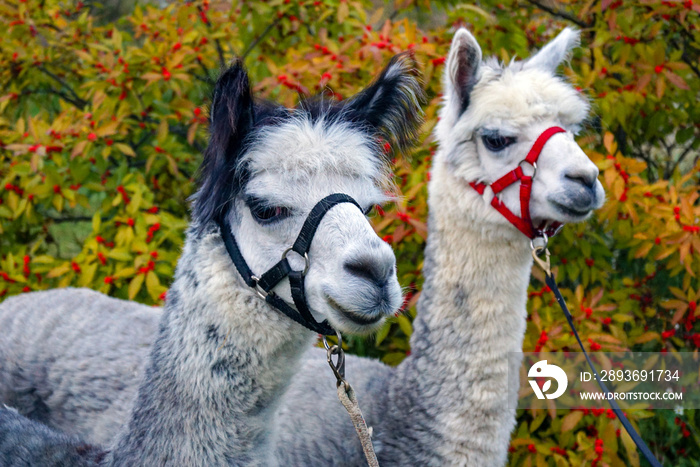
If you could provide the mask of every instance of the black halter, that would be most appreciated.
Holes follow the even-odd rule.
[[[283,252],[280,261],[259,277],[254,275],[243,257],[230,229],[221,216],[217,221],[228,253],[238,271],[248,286],[255,289],[259,296],[272,306],[296,322],[313,331],[323,335],[336,335],[335,330],[325,321],[318,323],[312,316],[307,303],[305,293],[304,279],[310,265],[308,254],[315,233],[322,219],[331,208],[340,203],[351,203],[361,209],[358,203],[347,194],[335,193],[324,198],[317,203],[308,215],[294,244]],[[282,280],[289,276],[292,297],[297,310],[295,310],[271,290]],[[293,271],[286,257],[292,250],[304,258],[306,267],[301,271]]]

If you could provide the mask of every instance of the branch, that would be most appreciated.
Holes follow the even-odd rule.
[[[85,222],[92,221],[92,217],[88,216],[66,217],[54,217],[46,214],[42,216],[49,219],[56,223],[80,222]],[[103,222],[107,220],[107,218],[102,218]]]
[[[219,39],[217,39],[219,38],[215,39],[215,43],[217,51],[219,58],[221,68],[224,69],[226,68],[226,63],[221,45]]]
[[[73,105],[80,110],[84,110],[85,102],[77,101],[66,94],[60,91],[49,89],[41,89],[39,90],[26,90],[21,93],[22,95],[39,94],[51,94],[56,95]]]
[[[245,52],[241,55],[241,60],[245,60],[245,59],[249,54],[276,25],[277,27],[282,18],[278,17],[273,23],[269,24],[261,34],[246,48]]]
[[[203,71],[207,81],[210,84],[214,84],[215,82],[211,77],[208,69],[201,60],[197,59],[197,62]]]
[[[214,42],[215,42],[221,68],[224,69],[226,68],[226,62],[221,44],[217,37]],[[212,25],[211,27],[211,22],[206,19],[203,16],[202,19],[207,27],[211,32]],[[204,12],[201,5],[197,5],[197,9],[201,15]]]
[[[72,95],[75,102],[78,103],[81,110],[87,105],[87,101],[84,100],[78,96],[78,95],[65,81],[42,66],[38,66],[37,68],[44,73],[56,81]]]
[[[544,11],[549,13],[555,16],[572,22],[580,27],[585,29],[589,28],[593,25],[585,22],[573,15],[565,11],[556,9],[550,6],[545,5],[536,0],[527,0],[528,2]]]
[[[680,164],[691,151],[693,148],[692,142],[683,152],[674,163],[673,165],[668,172],[668,173],[663,174],[665,179],[669,179],[673,174]]]

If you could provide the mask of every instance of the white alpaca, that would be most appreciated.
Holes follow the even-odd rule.
[[[232,233],[251,271],[261,273],[277,263],[287,247],[293,243],[312,207],[334,192],[352,196],[362,209],[348,202],[333,206],[320,222],[312,238],[305,284],[306,298],[316,322],[326,321],[336,329],[346,332],[368,332],[380,326],[384,317],[396,310],[402,301],[392,251],[373,231],[362,211],[384,200],[389,172],[377,140],[378,136],[405,148],[417,126],[419,87],[409,58],[397,55],[373,85],[344,103],[310,101],[291,111],[275,105],[253,103],[246,72],[236,63],[219,78],[212,105],[211,139],[203,160],[202,183],[195,200],[193,218],[142,380],[128,420],[101,461],[101,465],[266,465],[272,453],[267,441],[274,426],[273,413],[301,357],[316,337],[260,298],[257,290],[246,285],[227,252],[216,219]],[[90,300],[97,309],[82,305],[82,318],[96,324],[105,316],[101,304],[112,304],[107,314],[122,304],[93,292],[67,290],[43,293],[55,301],[54,309],[35,310],[34,294],[8,300],[1,306],[5,320],[10,312],[45,317],[44,321],[19,323],[15,315],[10,335],[18,333],[22,325],[45,334],[69,327],[78,314],[60,315],[61,311],[79,306],[77,300]],[[46,432],[30,421],[26,433],[31,433],[32,446],[40,446],[43,435],[55,455],[55,440],[69,439],[69,454],[75,454],[75,440]],[[0,459],[5,465],[17,461],[16,437],[0,432],[0,440],[15,440],[14,446],[4,442]],[[22,424],[16,415],[2,410],[0,425],[22,431]],[[271,290],[291,304],[290,288],[285,280]],[[306,263],[300,256],[290,256],[293,270],[302,270]],[[4,365],[15,364],[6,350]],[[86,343],[78,341],[68,345],[79,348]],[[49,322],[53,329],[40,326]]]
[[[425,281],[411,338],[411,354],[395,369],[370,360],[350,357],[346,360],[368,424],[373,428],[373,438],[381,466],[445,466],[493,467],[506,464],[510,435],[514,426],[518,384],[517,377],[526,322],[526,295],[532,264],[530,240],[491,206],[491,189],[482,196],[470,186],[470,181],[491,183],[518,166],[540,134],[551,126],[563,127],[567,133],[557,133],[547,141],[537,163],[530,208],[534,226],[547,222],[575,222],[585,220],[604,200],[603,188],[597,180],[598,171],[572,138],[588,113],[588,103],[571,85],[554,75],[557,67],[579,40],[577,32],[567,29],[531,59],[501,67],[494,59],[482,63],[480,46],[465,29],[457,31],[445,66],[444,103],[435,133],[440,147],[434,159],[429,187],[429,230],[424,269]],[[286,465],[328,465],[339,459],[350,465],[362,465],[361,452],[341,411],[334,408],[323,382],[314,377],[322,368],[314,351],[310,351],[277,413],[279,429],[274,438],[278,461]],[[521,211],[518,182],[500,194],[501,199],[516,215]],[[312,412],[319,419],[307,421]]]

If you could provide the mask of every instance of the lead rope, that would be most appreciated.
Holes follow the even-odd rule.
[[[338,344],[330,346],[325,336],[323,336],[323,344],[327,351],[327,360],[336,378],[338,398],[347,411],[350,417],[362,446],[365,458],[369,467],[380,467],[371,440],[371,434],[358,403],[354,391],[345,378],[345,357],[342,348],[342,336],[336,331],[338,339]],[[332,355],[337,355],[337,362],[333,363]]]
[[[550,253],[547,247],[548,238],[544,235],[544,245],[535,245],[534,240],[531,241],[532,255],[535,262],[542,268],[545,273],[545,282],[554,294],[585,357],[587,362],[593,373],[599,386],[605,395],[610,392],[602,381],[590,358],[583,345],[579,335],[574,326],[573,319],[564,299],[561,294],[551,271],[550,260]],[[652,467],[662,467],[662,465],[656,458],[614,399],[608,397],[608,401],[613,411],[622,424],[626,431]],[[540,255],[545,252],[545,260],[540,259]]]

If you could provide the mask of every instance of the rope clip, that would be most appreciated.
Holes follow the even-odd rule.
[[[543,232],[541,237],[537,237],[531,240],[530,244],[534,261],[541,267],[548,276],[552,276],[551,270],[550,253],[547,247],[548,241],[548,236]],[[544,252],[545,254],[545,261],[539,256]]]
[[[327,361],[333,372],[336,378],[336,385],[339,387],[342,383],[345,387],[346,392],[350,390],[350,385],[345,379],[345,356],[342,347],[342,335],[336,330],[336,334],[338,338],[338,344],[331,346],[324,335],[323,337],[323,344],[327,351]],[[337,362],[333,363],[332,355],[337,355]]]

